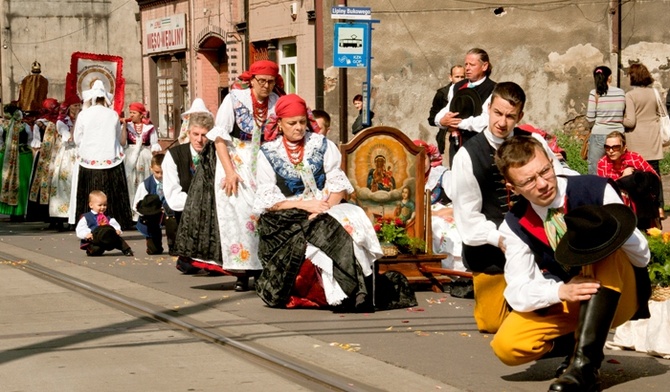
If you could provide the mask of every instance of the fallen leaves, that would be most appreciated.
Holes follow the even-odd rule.
[[[1,259],[0,264],[5,265],[10,265],[15,266],[28,263],[27,262],[27,260],[12,261],[10,260],[2,260]]]
[[[332,347],[337,347],[346,351],[355,352],[357,352],[361,350],[360,344],[354,343],[343,343],[333,342],[329,344]]]

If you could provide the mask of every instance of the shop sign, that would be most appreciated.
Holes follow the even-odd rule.
[[[147,54],[186,49],[186,14],[177,14],[168,17],[150,20],[146,23],[145,36],[145,51]]]

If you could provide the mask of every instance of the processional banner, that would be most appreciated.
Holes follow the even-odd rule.
[[[124,105],[124,100],[125,80],[122,75],[123,65],[123,58],[119,56],[78,52],[74,52],[71,57],[70,71],[67,75],[66,80],[66,89],[65,96],[66,102],[72,102],[82,97],[82,92],[90,89],[93,84],[96,80],[102,80],[106,90],[113,95],[113,108],[119,115],[123,111]]]

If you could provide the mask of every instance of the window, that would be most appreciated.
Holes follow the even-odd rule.
[[[177,138],[181,123],[179,113],[184,110],[183,107],[184,103],[190,104],[188,85],[188,68],[183,54],[179,53],[175,56],[163,56],[155,58],[156,64],[156,74],[157,114],[151,113],[151,119],[157,128],[159,138]]]
[[[297,70],[296,66],[297,62],[297,46],[294,39],[289,40],[279,40],[279,59],[280,73],[284,80],[284,90],[288,93],[298,93],[297,78]]]
[[[172,77],[172,66],[170,56],[158,58],[157,65],[157,77],[158,99],[158,117],[152,120],[158,122],[157,127],[159,133],[158,137],[167,138],[171,136],[174,130],[173,117],[173,107],[174,101],[173,99],[174,81]]]

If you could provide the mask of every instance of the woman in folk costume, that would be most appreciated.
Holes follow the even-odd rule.
[[[235,84],[218,109],[214,128],[207,133],[207,137],[214,142],[206,145],[201,154],[202,160],[189,189],[189,196],[181,219],[177,240],[177,254],[194,259],[192,265],[208,270],[232,274],[238,276],[235,291],[248,291],[249,276],[259,275],[262,266],[257,256],[258,240],[256,232],[257,216],[252,211],[256,186],[256,157],[262,138],[261,129],[279,96],[272,91],[280,79],[277,64],[271,61],[264,60],[253,63],[240,77],[243,85]],[[214,204],[207,217],[202,216],[202,206],[211,205],[213,198]],[[188,241],[187,238],[208,239],[208,244],[199,244],[195,241]]]
[[[241,83],[236,83],[219,107],[213,129],[207,133],[207,137],[214,142],[206,145],[201,154],[202,160],[191,185],[177,236],[177,255],[191,257],[193,266],[237,276],[235,291],[247,291],[249,287],[249,276],[258,275],[262,267],[258,257],[258,237],[256,233],[257,217],[252,211],[256,186],[256,156],[262,139],[261,128],[274,108],[278,96],[273,90],[280,81],[278,65],[272,61],[263,60],[253,63],[249,69],[240,76]],[[194,210],[201,210],[211,205],[213,210],[208,217],[202,217],[202,211],[194,218]],[[187,238],[220,239],[200,245]]]
[[[9,104],[4,107],[6,117],[2,122],[0,138],[0,164],[1,172],[0,181],[1,185],[0,192],[0,215],[10,215],[11,220],[23,220],[27,207],[29,187],[33,161],[33,154],[30,147],[33,137],[33,131],[23,120],[23,114],[16,104]]]
[[[147,112],[145,107],[142,103],[134,102],[129,105],[129,116],[124,125],[124,131],[127,132],[127,144],[125,150],[126,157],[124,162],[129,194],[131,198],[128,202],[132,204],[138,185],[151,175],[151,160],[154,153],[161,151],[161,148],[158,142],[158,135],[156,129],[145,116]],[[134,213],[133,220],[137,221],[137,215]]]
[[[76,101],[64,102],[60,108],[60,114],[56,123],[57,137],[55,144],[55,150],[52,157],[50,172],[51,176],[49,207],[49,214],[52,220],[56,220],[56,227],[60,228],[67,219],[69,215],[70,199],[72,190],[73,174],[75,168],[77,164],[77,152],[73,137],[75,124],[78,115],[82,107],[81,101],[77,100]]]
[[[461,271],[467,270],[461,261],[462,241],[455,225],[452,203],[449,195],[451,191],[451,171],[442,165],[443,159],[437,147],[422,140],[414,140],[414,144],[426,148],[426,171],[425,190],[431,191],[431,212],[432,248],[434,253],[439,253],[448,255],[441,263],[443,268]]]
[[[132,216],[123,160],[125,156],[122,146],[126,143],[126,132],[122,129],[118,114],[111,108],[113,96],[106,91],[102,81],[96,80],[91,89],[82,92],[85,109],[79,114],[75,125],[74,138],[78,152],[78,163],[73,174],[72,194],[69,215],[69,224],[75,224],[76,218],[88,211],[88,198],[90,193],[95,190],[103,191],[108,196],[108,205],[107,210],[110,216],[114,216],[124,230],[132,226]]]
[[[257,188],[254,210],[261,212],[258,224],[258,232],[260,239],[258,256],[263,264],[263,270],[256,283],[256,292],[270,307],[323,307],[343,305],[347,309],[369,309],[371,295],[364,280],[373,273],[373,262],[383,254],[372,224],[362,208],[349,203],[339,203],[354,189],[341,168],[341,155],[336,145],[321,135],[312,131],[318,127],[303,99],[293,93],[280,98],[275,107],[276,117],[266,124],[265,141],[258,155]]]
[[[31,147],[38,150],[35,160],[35,163],[31,185],[29,189],[29,201],[27,219],[33,221],[49,221],[48,207],[50,195],[51,175],[50,169],[52,161],[56,154],[58,148],[57,144],[58,136],[56,125],[59,109],[59,104],[57,100],[53,98],[48,98],[42,102],[42,117],[36,121],[33,130],[34,137]]]

